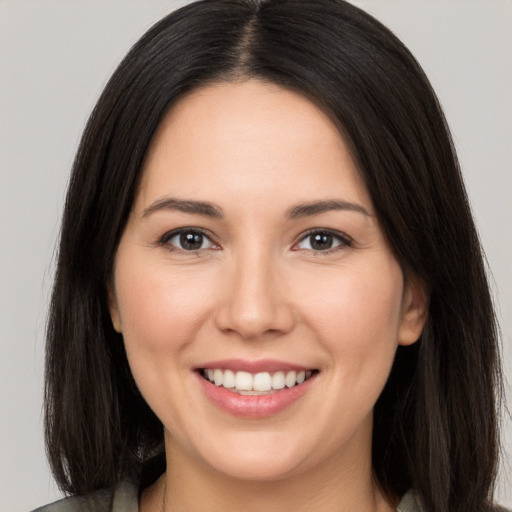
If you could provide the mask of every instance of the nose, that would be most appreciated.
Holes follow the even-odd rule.
[[[289,333],[294,328],[295,316],[291,303],[286,296],[284,280],[278,269],[273,265],[268,256],[260,255],[251,257],[242,258],[228,271],[228,276],[224,275],[222,290],[219,294],[220,298],[215,318],[217,327],[224,332],[237,334],[247,340]]]

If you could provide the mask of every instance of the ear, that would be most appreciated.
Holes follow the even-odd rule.
[[[398,334],[398,344],[406,346],[415,343],[419,338],[427,320],[429,300],[425,284],[420,279],[413,275],[406,276],[402,305],[402,314]]]
[[[107,285],[107,294],[108,306],[114,330],[119,333],[123,332],[122,331],[121,326],[121,321],[116,297],[113,284],[110,281]]]

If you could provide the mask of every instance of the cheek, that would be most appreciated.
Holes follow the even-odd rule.
[[[142,255],[138,258],[127,252],[118,256],[116,263],[115,284],[117,302],[120,315],[123,339],[131,371],[139,389],[147,402],[159,418],[175,430],[180,417],[179,410],[180,405],[185,398],[171,399],[170,389],[186,389],[186,383],[189,376],[189,367],[183,364],[199,329],[203,327],[210,315],[212,292],[208,275],[202,274],[199,284],[190,272],[177,270],[159,262],[154,264]]]
[[[148,265],[124,265],[121,259],[116,270],[116,292],[123,334],[126,345],[141,344],[147,350],[156,350],[173,347],[178,348],[194,335],[201,326],[209,310],[212,295],[204,279],[199,283],[187,272],[170,271],[158,264],[154,266]]]
[[[357,372],[362,365],[371,362],[378,366],[380,357],[392,358],[396,349],[401,315],[403,284],[401,271],[397,264],[392,261],[384,266],[368,266],[355,269],[347,268],[335,275],[318,278],[308,288],[308,293],[302,293],[304,300],[302,308],[308,322],[319,335],[327,349],[336,358],[352,360],[351,370]]]

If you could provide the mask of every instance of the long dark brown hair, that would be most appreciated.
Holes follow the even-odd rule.
[[[375,407],[373,462],[375,477],[385,494],[396,498],[412,487],[420,494],[429,512],[473,512],[487,510],[492,496],[498,456],[498,409],[501,386],[496,324],[481,250],[447,125],[433,90],[416,60],[392,33],[369,15],[342,0],[207,0],[188,5],[160,21],[131,49],[108,83],[86,126],[73,168],[63,218],[58,261],[47,333],[46,391],[46,436],[50,465],[61,488],[76,495],[114,484],[118,479],[136,476],[162,443],[162,425],[141,397],[129,370],[122,339],[112,328],[106,300],[106,285],[111,273],[114,256],[130,210],[147,148],[166,111],[183,93],[212,82],[257,78],[300,92],[322,108],[334,119],[348,142],[370,194],[384,233],[403,269],[418,276],[428,288],[430,299],[428,322],[418,344],[399,348],[389,380]]]

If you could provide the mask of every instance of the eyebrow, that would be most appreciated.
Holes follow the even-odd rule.
[[[208,202],[191,200],[182,200],[175,198],[165,197],[155,201],[143,211],[142,217],[146,217],[156,212],[168,210],[200,215],[213,218],[223,219],[224,215],[221,208]],[[371,214],[361,205],[342,200],[337,200],[326,200],[307,203],[302,203],[291,208],[286,212],[286,217],[293,220],[299,218],[317,215],[328,211],[339,210],[345,210],[357,212],[369,217]]]
[[[156,212],[160,211],[171,210],[200,215],[221,219],[224,217],[222,209],[208,202],[189,200],[182,200],[175,198],[166,197],[157,200],[154,202],[143,211],[142,217],[146,217]]]
[[[295,219],[303,217],[311,216],[334,210],[346,210],[360,213],[366,216],[373,216],[362,205],[341,200],[326,200],[307,203],[303,203],[293,207],[287,211],[287,217],[290,219]]]

